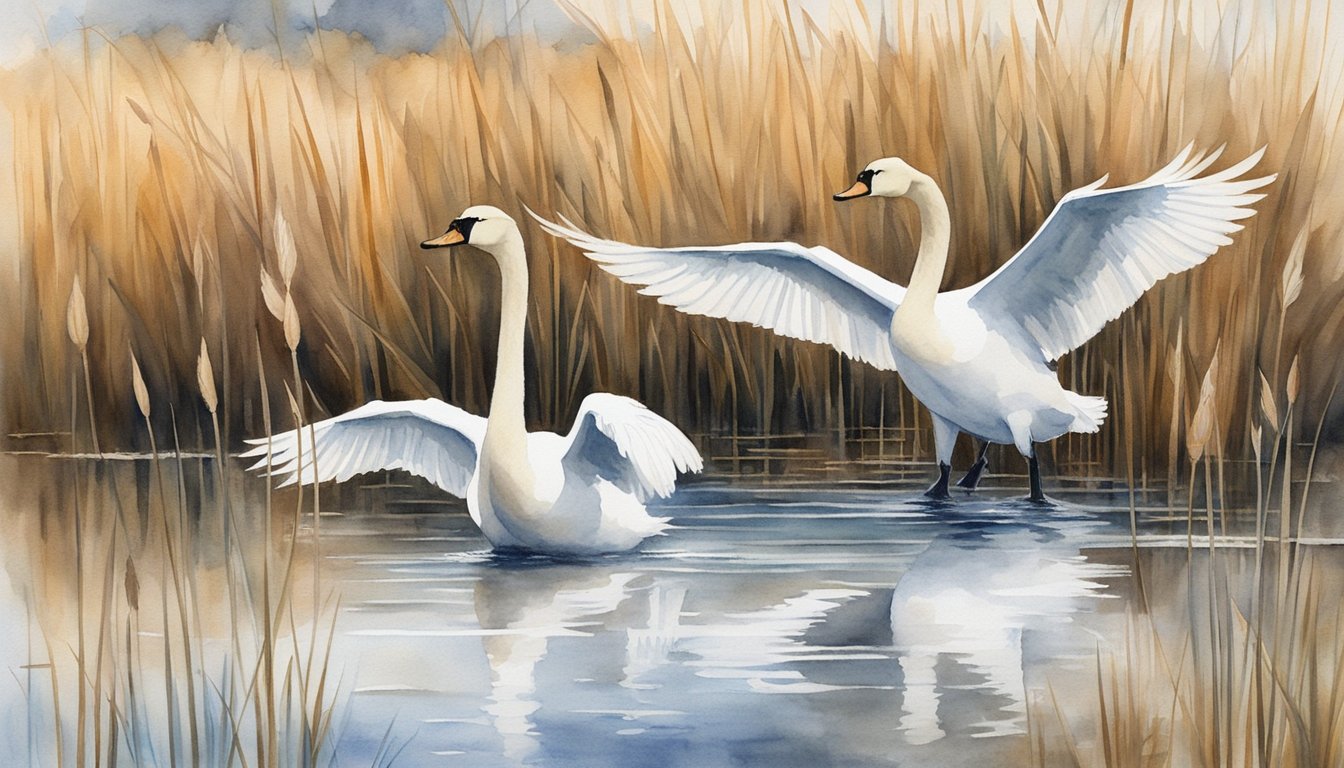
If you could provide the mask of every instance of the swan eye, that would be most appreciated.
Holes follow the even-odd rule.
[[[871,183],[874,176],[882,171],[879,169],[866,169],[857,175],[857,181],[862,183],[866,186],[871,187]]]
[[[462,217],[452,221],[449,226],[449,230],[456,230],[462,236],[463,240],[469,242],[472,229],[476,223],[483,220],[478,217]]]

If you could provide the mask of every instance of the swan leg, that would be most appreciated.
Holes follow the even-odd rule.
[[[945,500],[950,498],[949,485],[951,466],[945,463],[940,463],[939,468],[940,474],[938,480],[923,494],[928,498],[936,500]]]
[[[957,481],[956,485],[968,491],[972,491],[976,490],[981,479],[983,473],[987,466],[987,452],[989,447],[989,443],[985,441],[982,445],[976,461],[963,477]]]
[[[951,457],[959,430],[950,422],[931,412],[934,429],[935,447],[940,472],[939,479],[925,492],[925,496],[932,499],[940,500],[950,498],[949,485],[951,466]]]
[[[1029,471],[1030,493],[1028,500],[1037,503],[1047,503],[1048,501],[1042,491],[1041,485],[1039,465],[1035,452],[1030,429],[1032,418],[1028,411],[1022,410],[1008,414],[1006,422],[1012,433],[1015,444],[1024,457],[1028,459]]]
[[[1029,472],[1030,494],[1027,500],[1038,503],[1046,503],[1047,499],[1042,491],[1039,464],[1038,460],[1034,452],[1028,458]]]

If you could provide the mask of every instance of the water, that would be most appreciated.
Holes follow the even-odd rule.
[[[632,554],[572,562],[491,554],[466,516],[411,512],[323,519],[327,558],[345,605],[338,622],[350,696],[339,751],[345,764],[362,764],[376,752],[395,714],[401,764],[630,766],[982,764],[1023,754],[1028,691],[1048,667],[1090,670],[1097,638],[1074,619],[1104,610],[1117,581],[1127,580],[1128,568],[1082,555],[1087,548],[1122,546],[1128,534],[1115,518],[1072,506],[1048,510],[1008,499],[978,499],[941,507],[917,503],[912,492],[812,484],[777,488],[709,482],[687,488],[659,509],[676,527]]]
[[[927,504],[914,485],[869,473],[843,480],[803,475],[696,479],[655,510],[674,526],[633,553],[577,561],[493,554],[459,503],[420,485],[374,482],[323,493],[320,596],[336,595],[328,690],[335,717],[328,742],[336,765],[476,766],[973,766],[1030,764],[1037,727],[1067,731],[1071,748],[1095,754],[1098,654],[1126,653],[1125,633],[1138,612],[1176,643],[1190,635],[1191,605],[1207,605],[1207,559],[1187,552],[1183,517],[1140,499],[1138,551],[1132,548],[1127,497],[1075,492],[1061,479],[1052,486],[1064,503],[1044,508],[1018,500],[1015,482],[943,505]],[[84,509],[85,637],[92,648],[104,599],[113,600],[108,675],[125,686],[134,667],[156,755],[167,755],[162,697],[164,573],[153,553],[157,499],[185,500],[198,521],[182,540],[195,554],[194,586],[204,618],[203,668],[211,681],[227,679],[231,635],[244,637],[244,665],[255,664],[254,628],[231,634],[210,461],[194,457],[165,469],[163,486],[146,461],[5,459],[9,521],[0,578],[0,660],[16,683],[0,691],[0,742],[27,751],[32,766],[52,763],[51,659],[56,660],[68,758],[77,695],[73,508]],[[1220,544],[1218,589],[1246,606],[1255,554],[1245,546],[1248,518],[1232,515]],[[256,587],[264,484],[237,474],[229,487]],[[302,522],[292,591],[300,647],[311,639],[311,517]],[[122,596],[126,543],[109,543],[115,512],[140,563],[141,605],[134,611]],[[1328,584],[1344,585],[1344,556],[1326,539],[1310,547]],[[275,497],[273,536],[283,546],[295,498],[292,490]],[[204,702],[217,708],[214,690],[198,677]],[[135,627],[135,660],[119,645]],[[206,754],[227,754],[218,729]],[[1056,739],[1048,764],[1069,759]]]

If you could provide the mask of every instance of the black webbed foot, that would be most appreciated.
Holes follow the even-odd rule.
[[[984,442],[976,461],[963,477],[955,485],[968,491],[974,491],[978,486],[984,472],[987,467],[987,460],[986,456],[989,444]]]
[[[944,500],[950,498],[949,488],[950,472],[951,468],[948,464],[940,462],[939,466],[940,474],[939,479],[924,493],[925,497],[936,500]]]

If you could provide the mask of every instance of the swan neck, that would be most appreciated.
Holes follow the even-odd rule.
[[[525,366],[524,355],[529,287],[527,262],[520,234],[488,250],[498,263],[501,277],[501,307],[496,368],[485,442],[498,444],[500,438],[517,445],[500,447],[515,447],[525,444],[526,438],[524,411],[525,389]]]
[[[903,303],[930,310],[941,285],[946,266],[950,239],[950,216],[945,199],[933,179],[921,173],[911,185],[907,195],[916,205],[919,211],[921,234],[918,252],[905,299]]]

